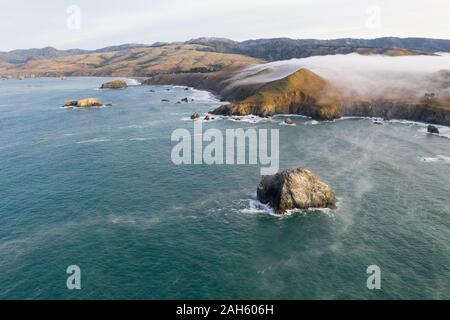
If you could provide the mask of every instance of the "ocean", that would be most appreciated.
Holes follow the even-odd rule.
[[[203,124],[204,129],[280,129],[280,169],[303,167],[309,169],[334,189],[339,200],[336,210],[311,210],[278,216],[256,201],[256,189],[261,178],[259,165],[173,165],[171,133],[178,128],[193,131],[192,112],[206,113],[222,104],[207,92],[170,86],[136,86],[123,90],[97,90],[106,78],[70,78],[65,81],[49,79],[0,80],[0,299],[450,299],[450,128],[440,127],[441,136],[427,134],[425,124],[391,120],[379,126],[370,119],[350,118],[320,123],[304,117],[293,117],[295,126],[282,125],[284,117],[231,119],[220,117]],[[66,100],[94,96],[114,106],[81,110],[60,108]],[[73,264],[81,268],[81,290],[68,290],[66,269]],[[381,290],[369,290],[367,268],[375,264],[381,269]],[[185,96],[193,102],[177,104]]]

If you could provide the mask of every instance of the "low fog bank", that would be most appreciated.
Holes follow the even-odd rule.
[[[436,56],[400,56],[396,57],[376,55],[369,56],[356,54],[342,55],[316,56],[307,58],[287,60],[252,66],[241,71],[232,78],[232,86],[239,85],[265,83],[283,78],[302,68],[307,68],[336,85],[345,88],[349,93],[378,98],[412,95],[416,97],[422,97],[426,93],[434,93],[440,96],[450,95],[450,54],[440,54]],[[448,72],[438,72],[446,69]]]

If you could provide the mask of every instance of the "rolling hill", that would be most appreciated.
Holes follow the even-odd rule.
[[[207,73],[228,70],[232,70],[261,62],[261,60],[243,55],[212,52],[204,50],[205,46],[197,45],[167,45],[155,47],[134,48],[124,50],[73,55],[44,59],[32,59],[23,63],[10,63],[4,62],[0,64],[0,75],[4,77],[52,76],[95,76],[148,77],[161,74]]]

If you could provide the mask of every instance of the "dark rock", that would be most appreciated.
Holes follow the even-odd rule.
[[[163,99],[160,101],[165,102],[170,102],[170,101],[166,99]]]
[[[439,129],[436,127],[432,125],[429,125],[427,129],[428,133],[437,134],[439,134]]]
[[[425,96],[424,94],[423,100],[428,101],[432,101],[435,97],[435,93],[425,93]]]
[[[184,98],[180,100],[183,102],[188,103],[189,102],[188,98]]]
[[[200,117],[200,115],[196,112],[192,114],[191,119],[193,120],[201,118]]]

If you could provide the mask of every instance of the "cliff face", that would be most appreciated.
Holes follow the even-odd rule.
[[[188,86],[193,87],[200,90],[205,90],[210,91],[222,97],[224,96],[221,93],[224,86],[223,81],[227,79],[230,75],[229,71],[218,71],[220,72],[202,73],[194,73],[172,74],[159,74],[146,79],[141,83],[148,85],[166,85],[168,84],[173,85]]]
[[[372,101],[353,103],[349,102],[344,104],[340,112],[340,116],[342,116],[380,117],[386,119],[401,119],[450,126],[450,101],[444,102],[421,102],[413,103],[401,101],[383,100],[376,100]]]

